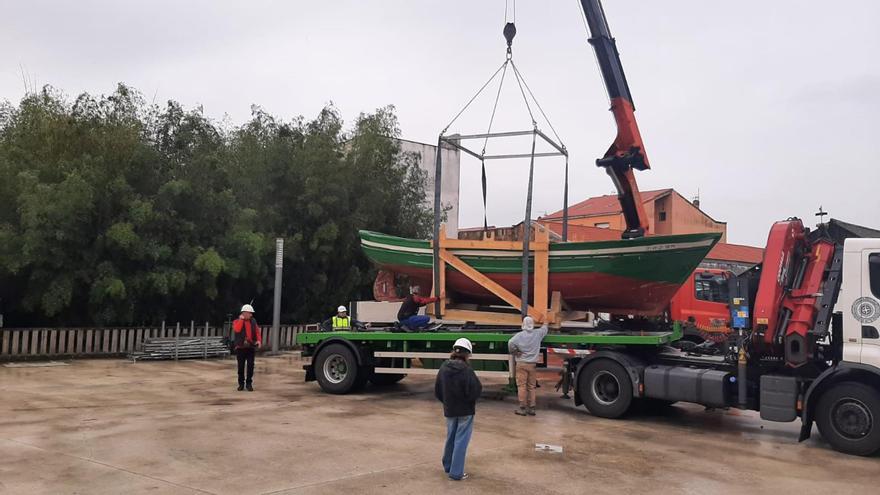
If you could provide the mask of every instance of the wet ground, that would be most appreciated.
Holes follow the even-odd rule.
[[[256,393],[235,391],[234,360],[131,363],[127,361],[97,360],[74,361],[62,366],[0,367],[0,494],[49,493],[116,494],[157,493],[303,494],[324,493],[569,493],[818,494],[879,493],[880,458],[849,457],[832,451],[819,437],[797,444],[798,424],[763,423],[755,414],[736,411],[705,411],[697,406],[677,405],[659,413],[642,413],[623,421],[594,418],[552,390],[553,378],[546,375],[539,396],[539,416],[526,418],[513,415],[514,401],[486,398],[480,402],[466,468],[472,478],[463,482],[448,481],[438,462],[446,429],[438,405],[432,397],[432,378],[411,376],[396,386],[349,396],[324,395],[314,383],[304,383],[299,359],[294,354],[257,360]],[[535,443],[562,447],[562,452],[535,452]],[[488,396],[501,389],[502,381],[484,381]]]

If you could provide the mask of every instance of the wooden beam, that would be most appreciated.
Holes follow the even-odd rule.
[[[432,314],[435,318],[440,319],[445,312],[446,304],[446,262],[441,258],[437,265],[439,268],[439,279],[440,283],[438,292],[437,287],[432,287],[431,297],[439,297],[439,305],[440,311],[439,314],[436,310],[438,305],[432,305],[431,307],[435,308],[434,312],[426,310],[426,314]]]
[[[515,328],[520,328],[522,319],[518,313],[504,313],[485,311],[468,310],[448,308],[444,316],[444,321],[457,321],[466,322],[471,321],[489,325],[494,325],[507,326]]]
[[[447,249],[465,249],[488,250],[522,251],[522,242],[513,241],[479,240],[441,239],[441,247]]]
[[[440,257],[457,270],[509,304],[514,307],[518,307],[522,304],[521,299],[485,275],[465,263],[460,259],[445,249],[440,249]],[[536,311],[534,307],[528,306],[527,313],[538,321],[543,321],[543,312]]]
[[[440,274],[434,274],[432,281],[439,281],[438,285],[432,283],[431,297],[439,297],[440,301],[430,306],[435,310],[432,312],[426,307],[426,314],[432,314],[436,319],[440,319],[445,311],[446,280],[445,276],[446,270],[445,263],[442,258],[433,263]],[[439,228],[439,244],[441,247],[446,239],[446,228],[445,224],[441,224]],[[432,242],[432,248],[434,243]]]
[[[585,320],[588,316],[588,312],[584,311],[561,311],[558,316],[560,323],[567,321],[572,321],[572,322]]]
[[[536,226],[535,232],[534,253],[533,282],[533,299],[535,308],[544,315],[543,321],[549,321],[548,315],[549,273],[549,234],[547,229]]]
[[[562,303],[561,292],[557,291],[553,291],[551,298],[550,307],[548,310],[548,320],[556,329],[561,325],[561,321],[560,314],[562,310]]]

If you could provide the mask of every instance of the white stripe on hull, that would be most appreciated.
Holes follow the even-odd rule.
[[[679,243],[657,244],[653,245],[595,249],[556,251],[550,251],[549,257],[557,257],[595,256],[646,253],[651,252],[672,251],[711,246],[714,239],[705,239],[698,241]],[[454,255],[461,257],[486,257],[509,258],[522,258],[521,252],[512,251],[487,250],[450,250]],[[432,248],[421,248],[393,245],[362,239],[361,241],[363,245],[375,248],[398,252],[404,252],[416,254],[433,255]]]

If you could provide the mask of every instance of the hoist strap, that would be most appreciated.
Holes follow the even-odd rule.
[[[483,232],[486,233],[488,229],[487,216],[487,180],[485,162],[484,160],[481,160],[482,174],[482,196],[483,200],[484,220],[484,227]]]

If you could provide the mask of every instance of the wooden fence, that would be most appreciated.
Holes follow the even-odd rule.
[[[217,336],[230,336],[229,325],[213,326],[206,324],[200,326],[190,323],[190,325],[163,325],[158,327],[54,328],[0,328],[0,361],[72,357],[119,357],[141,349],[144,338],[161,338]],[[314,325],[281,325],[279,331],[279,349],[284,350],[295,348],[297,334],[313,329]],[[270,335],[271,326],[261,327],[264,350],[271,349]]]

